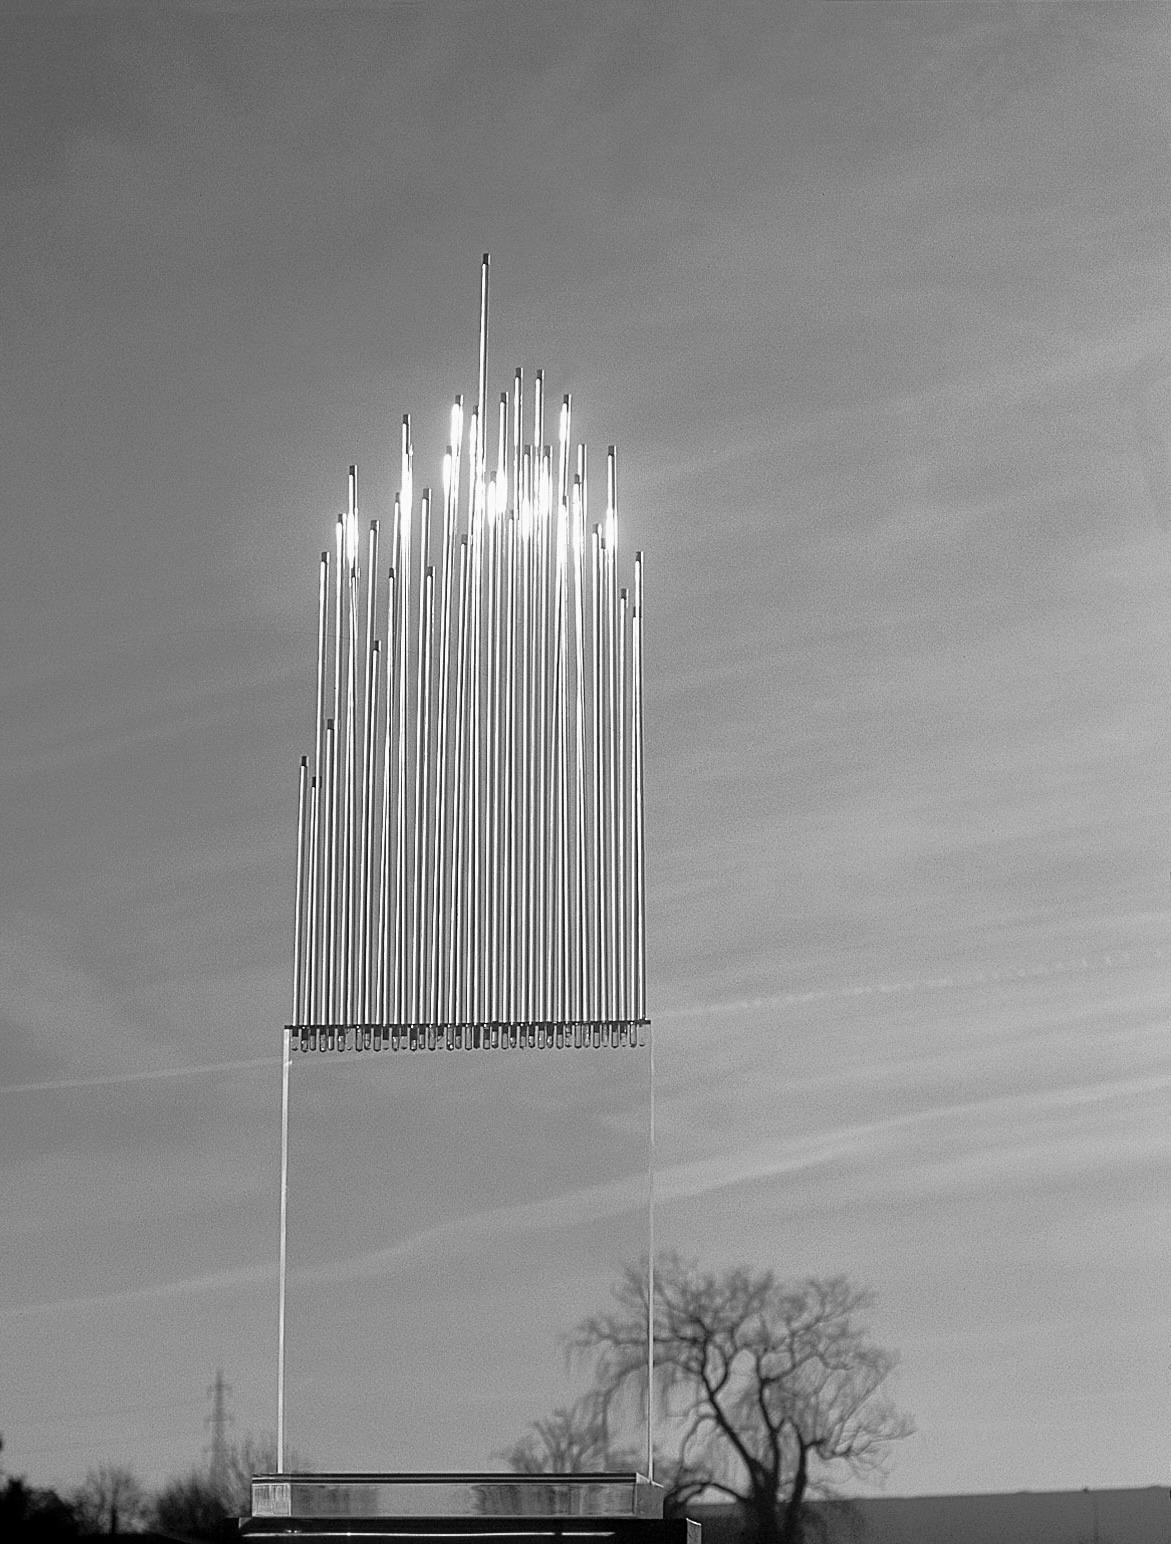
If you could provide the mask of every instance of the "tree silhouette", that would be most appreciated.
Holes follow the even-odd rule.
[[[532,1421],[523,1436],[509,1448],[498,1454],[516,1474],[566,1474],[634,1470],[638,1460],[631,1450],[614,1446],[610,1438],[605,1401],[592,1391],[568,1407],[558,1407],[549,1418]]]
[[[73,1505],[84,1533],[112,1535],[133,1530],[145,1514],[145,1497],[141,1484],[129,1466],[110,1463],[88,1471],[84,1482],[74,1494]]]
[[[259,1437],[248,1434],[240,1442],[227,1445],[223,1458],[223,1479],[217,1483],[206,1465],[197,1465],[186,1474],[168,1480],[156,1494],[149,1512],[153,1526],[160,1531],[194,1539],[209,1541],[235,1539],[238,1535],[238,1519],[249,1514],[251,1479],[256,1473],[272,1473],[276,1468],[275,1441],[269,1436]],[[304,1470],[307,1466],[299,1455],[290,1453],[287,1466],[291,1472]]]
[[[78,1520],[72,1507],[53,1490],[30,1487],[22,1477],[10,1476],[0,1487],[0,1537],[14,1544],[59,1544],[76,1539],[79,1532]]]
[[[673,1253],[656,1258],[654,1319],[656,1399],[670,1448],[655,1462],[676,1504],[710,1491],[738,1502],[754,1544],[797,1544],[803,1535],[808,1498],[832,1495],[846,1476],[884,1478],[890,1444],[912,1433],[913,1425],[883,1391],[898,1359],[874,1343],[859,1316],[873,1303],[872,1295],[840,1276],[783,1283],[771,1272],[738,1267],[712,1273]],[[645,1265],[624,1270],[610,1310],[586,1318],[568,1337],[570,1349],[591,1366],[595,1386],[578,1411],[603,1452],[614,1451],[610,1438],[633,1403],[645,1410],[647,1370],[647,1271]],[[543,1435],[546,1455],[573,1449],[559,1437],[558,1412],[545,1435],[537,1422],[511,1456],[539,1455]]]

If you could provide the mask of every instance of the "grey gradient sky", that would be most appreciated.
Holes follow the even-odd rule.
[[[450,397],[474,390],[479,254],[493,253],[493,382],[543,366],[592,447],[618,444],[626,546],[647,551],[651,1009],[657,1025],[659,1240],[714,1264],[744,1260],[790,1275],[845,1270],[877,1290],[873,1332],[903,1354],[896,1391],[920,1429],[895,1455],[894,1493],[1161,1483],[1167,1466],[1171,1043],[1167,1039],[1171,634],[1171,312],[1168,307],[1171,12],[1165,4],[541,3],[175,4],[7,4],[0,20],[0,521],[0,1424],[9,1468],[65,1484],[101,1460],[130,1460],[152,1481],[197,1459],[217,1365],[240,1432],[273,1428],[280,1029],[288,999],[296,763],[311,742],[316,560],[357,460],[367,515],[390,507],[401,413],[413,413],[420,480],[437,480]],[[573,1388],[556,1340],[642,1247],[642,1061],[387,1058],[294,1068],[290,1439],[330,1467],[476,1467]]]

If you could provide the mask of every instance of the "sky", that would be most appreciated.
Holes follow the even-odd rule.
[[[714,1267],[742,1262],[791,1278],[844,1272],[874,1292],[870,1331],[901,1358],[891,1389],[918,1429],[892,1455],[889,1495],[1166,1483],[1171,1051],[1168,1035],[1171,341],[1168,275],[1171,13],[1164,4],[469,0],[465,3],[10,3],[0,18],[0,531],[0,1427],[7,1470],[65,1486],[102,1461],[128,1461],[153,1484],[201,1459],[217,1368],[229,1384],[230,1437],[275,1428],[280,1039],[290,994],[297,762],[312,746],[317,564],[356,461],[367,514],[390,512],[403,412],[415,423],[417,481],[437,481],[451,397],[475,392],[480,254],[492,253],[491,384],[542,367],[595,453],[616,443],[625,549],[646,551],[648,922],[656,1069],[656,1242]],[[289,1441],[303,1461],[323,1468],[478,1469],[582,1384],[560,1341],[645,1247],[647,1056],[296,1059],[290,1113]]]

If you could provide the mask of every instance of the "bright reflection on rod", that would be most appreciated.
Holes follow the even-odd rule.
[[[629,590],[619,585],[619,518],[615,451],[607,448],[604,513],[590,517],[587,447],[574,441],[571,397],[562,398],[553,444],[546,441],[547,379],[537,371],[528,404],[521,370],[491,404],[488,380],[488,258],[483,261],[475,407],[465,417],[463,396],[455,397],[437,497],[425,489],[416,502],[410,419],[402,419],[399,484],[384,555],[376,519],[361,540],[357,466],[349,468],[346,503],[319,569],[314,747],[299,772],[292,1029],[302,1049],[402,1049],[638,1045],[646,1022],[643,561],[637,553]]]

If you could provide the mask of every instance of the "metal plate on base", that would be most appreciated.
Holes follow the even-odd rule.
[[[251,1489],[252,1519],[392,1519],[525,1518],[662,1519],[664,1488],[634,1472],[559,1475],[414,1473],[410,1474],[295,1474],[255,1476]]]

